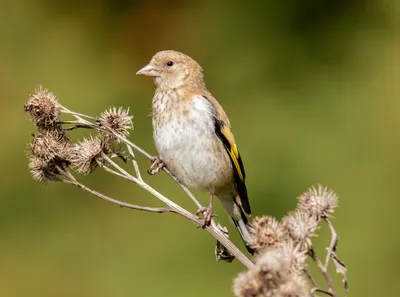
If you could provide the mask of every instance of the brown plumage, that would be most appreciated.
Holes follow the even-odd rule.
[[[199,64],[187,55],[173,51],[161,51],[154,56],[149,64],[139,70],[137,74],[152,76],[156,89],[152,105],[152,119],[155,144],[164,165],[188,188],[210,192],[210,202],[209,207],[198,210],[204,214],[206,224],[210,223],[212,212],[212,200],[214,195],[218,197],[224,207],[232,218],[246,245],[250,240],[247,228],[247,217],[251,212],[245,181],[245,173],[242,161],[234,139],[229,120],[223,108],[207,89],[204,82],[203,70]]]

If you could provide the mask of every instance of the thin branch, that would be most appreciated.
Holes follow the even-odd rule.
[[[106,201],[120,206],[121,207],[137,210],[142,211],[158,213],[165,213],[170,212],[174,213],[176,212],[172,209],[168,207],[148,207],[136,205],[120,201],[112,198],[94,190],[93,190],[79,182],[74,178],[70,172],[63,170],[61,170],[63,173],[68,179],[63,179],[62,181],[67,184],[71,184],[76,186]]]
[[[144,182],[133,176],[117,164],[109,157],[104,153],[102,153],[102,157],[116,169],[124,176],[128,178],[127,179],[139,185],[143,184]]]
[[[337,246],[338,242],[338,236],[333,226],[333,225],[328,218],[324,218],[327,223],[330,229],[332,237],[331,242],[329,248],[327,248],[327,256],[325,264],[326,270],[328,267],[330,257],[331,258],[335,266],[336,270],[337,273],[341,274],[344,287],[346,291],[347,294],[348,292],[348,287],[347,272],[347,268],[344,262],[337,256],[336,251]]]
[[[332,293],[323,289],[316,287],[314,287],[311,291],[312,296],[315,296],[316,291],[317,292],[325,294],[329,296],[335,297],[333,296],[336,296]]]
[[[320,270],[327,284],[329,289],[328,290],[332,295],[334,297],[338,297],[338,296],[334,288],[333,280],[332,279],[328,271],[324,266],[317,256],[314,249],[311,246],[311,248],[307,253],[313,260],[316,264],[317,266]]]
[[[148,153],[143,149],[137,145],[128,140],[127,138],[120,135],[116,133],[111,128],[107,127],[106,127],[102,130],[104,131],[106,131],[112,134],[118,139],[125,143],[127,145],[139,152],[143,155],[150,160],[154,159],[153,158],[153,156]],[[101,130],[103,129],[102,128],[98,126],[96,129]]]
[[[68,128],[63,128],[64,131],[70,131],[81,128],[88,129],[93,129],[93,128],[85,124],[77,124],[75,125],[74,125]],[[71,123],[62,122],[58,122],[58,124],[69,124]]]
[[[93,190],[78,182],[72,182],[72,184],[108,202],[119,205],[121,207],[132,209],[136,210],[149,212],[160,213],[175,212],[174,210],[168,207],[149,207],[136,205],[124,202],[114,199],[94,190]]]
[[[80,113],[74,112],[70,110],[64,106],[59,103],[58,104],[60,107],[62,112],[73,115],[75,117],[79,119],[86,118],[91,120],[96,121],[99,119],[96,117],[91,116]]]
[[[131,147],[127,145],[126,146],[130,155],[133,166],[134,167],[137,178],[141,181],[143,181],[138,164],[136,160],[136,158]]]
[[[85,127],[89,125],[85,124],[82,123],[82,122],[78,120],[73,120],[75,121],[58,121],[57,124],[66,125],[79,125],[79,127],[83,127],[87,128]]]
[[[303,271],[310,280],[312,283],[314,287],[319,287],[315,280],[312,276],[310,272],[305,268],[304,267]]]
[[[327,248],[327,253],[324,266],[327,271],[328,269],[329,263],[332,256],[332,254],[336,249],[336,248],[338,241],[338,237],[332,224],[329,220],[330,219],[325,218],[325,220],[327,223],[330,229],[332,237],[331,236],[331,240],[328,250]]]
[[[321,288],[317,283],[316,281],[311,274],[305,267],[303,270],[303,271],[310,280],[313,285],[313,288],[311,290],[311,295],[314,296],[315,296],[315,292],[318,292],[326,294],[330,296],[332,296],[334,295],[330,292]]]
[[[124,175],[112,169],[98,161],[97,162],[97,163],[101,168],[110,173],[122,178],[127,179],[131,181],[131,180]]]
[[[144,182],[139,180],[131,175],[121,167],[105,154],[103,152],[102,157],[116,169],[126,177],[126,179],[135,183],[141,187],[146,190],[161,201],[170,207],[176,209],[179,213],[183,214],[184,213],[188,213],[187,211],[164,196]]]

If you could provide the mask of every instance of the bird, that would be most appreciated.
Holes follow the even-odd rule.
[[[196,214],[202,213],[204,218],[204,226],[210,225],[212,218],[212,209],[214,195],[218,198],[234,223],[248,251],[252,254],[253,250],[249,245],[251,239],[247,217],[251,215],[251,210],[245,180],[245,172],[242,159],[239,153],[227,114],[219,103],[206,88],[202,67],[193,59],[187,55],[173,50],[164,50],[157,53],[153,56],[149,64],[140,69],[136,74],[151,77],[156,87],[155,93],[152,101],[152,115],[153,137],[159,156],[153,160],[152,169],[166,167],[179,181],[188,188],[209,193],[210,200],[208,206],[199,209]]]

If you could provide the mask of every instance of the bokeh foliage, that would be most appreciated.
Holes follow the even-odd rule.
[[[365,0],[285,1],[176,1],[98,1],[2,0],[0,14],[0,25],[1,157],[2,168],[0,206],[0,296],[231,296],[231,279],[243,268],[238,264],[214,263],[213,239],[179,217],[133,212],[104,203],[75,188],[60,184],[38,185],[29,177],[24,151],[35,129],[23,112],[23,103],[39,82],[56,93],[64,105],[73,110],[95,115],[112,105],[131,106],[136,129],[130,138],[154,154],[149,113],[154,87],[149,79],[134,75],[160,49],[174,49],[189,54],[203,65],[209,89],[223,105],[230,117],[247,172],[249,193],[254,214],[270,214],[279,218],[296,205],[295,197],[315,183],[325,184],[337,191],[341,199],[334,221],[340,237],[339,253],[349,266],[350,296],[398,296],[400,236],[398,230],[398,193],[400,156],[398,71],[400,46],[397,2]],[[144,204],[156,205],[155,199],[132,185],[98,171],[82,180],[92,187],[111,195]],[[155,187],[185,206],[195,209],[174,183],[164,176],[148,177]],[[225,215],[218,206],[222,222],[229,224]],[[141,158],[142,170],[150,164]],[[321,233],[320,242],[327,238],[326,232]],[[236,234],[232,234],[233,239],[241,244]],[[326,244],[322,243],[316,248],[323,249]],[[207,194],[199,194],[206,201]]]

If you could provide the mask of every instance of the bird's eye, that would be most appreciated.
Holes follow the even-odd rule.
[[[167,66],[172,66],[174,63],[172,61],[168,61],[167,64]]]

